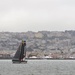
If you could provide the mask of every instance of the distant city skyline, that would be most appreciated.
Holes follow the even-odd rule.
[[[35,31],[33,32],[42,31],[60,31],[71,30],[75,30],[75,0],[0,0],[0,32],[3,31],[16,32],[20,32]]]

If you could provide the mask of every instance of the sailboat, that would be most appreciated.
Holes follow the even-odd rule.
[[[27,63],[27,61],[26,60],[22,60],[26,57],[26,41],[22,41],[22,42],[19,46],[12,60],[13,63]]]

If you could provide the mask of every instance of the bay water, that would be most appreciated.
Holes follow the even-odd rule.
[[[25,64],[14,64],[13,65],[12,60],[0,60],[0,75],[75,75],[75,60],[26,60],[29,61]]]

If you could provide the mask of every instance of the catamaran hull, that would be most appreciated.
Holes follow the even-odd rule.
[[[16,60],[12,60],[12,63],[19,63],[26,64],[28,62],[26,60],[22,61]]]

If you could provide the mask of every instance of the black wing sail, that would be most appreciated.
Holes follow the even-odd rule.
[[[20,45],[13,58],[12,61],[19,61],[19,60],[21,53],[21,45]]]
[[[12,61],[18,61],[22,62],[24,57],[26,56],[26,49],[25,45],[26,47],[26,43],[27,42],[23,41],[22,42],[20,45],[13,58]]]

